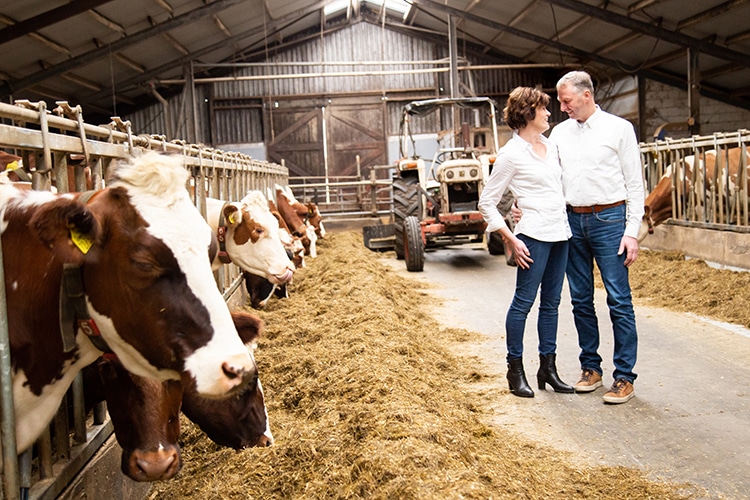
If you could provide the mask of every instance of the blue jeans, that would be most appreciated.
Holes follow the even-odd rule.
[[[540,302],[537,326],[539,341],[539,353],[545,355],[556,353],[556,343],[558,323],[558,311],[568,255],[568,241],[556,242],[542,242],[522,234],[517,236],[526,244],[534,261],[528,269],[517,268],[515,293],[506,317],[506,326],[507,360],[522,358],[524,331],[527,317],[540,290]]]
[[[632,383],[637,376],[633,371],[637,355],[637,334],[628,271],[624,264],[625,254],[617,255],[625,227],[626,217],[626,205],[621,205],[590,214],[578,214],[568,210],[569,223],[573,234],[570,243],[567,272],[575,324],[578,332],[580,352],[579,358],[582,369],[591,369],[601,374],[602,359],[598,353],[600,337],[594,302],[594,288],[593,265],[594,259],[600,271],[607,295],[607,299],[614,336],[614,379],[623,378]]]

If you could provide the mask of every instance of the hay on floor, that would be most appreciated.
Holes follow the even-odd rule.
[[[659,499],[686,498],[699,494],[693,487],[649,481],[643,471],[622,467],[585,467],[573,463],[566,454],[534,444],[502,429],[484,425],[486,413],[472,396],[471,386],[485,376],[449,350],[451,344],[476,340],[470,331],[442,328],[429,315],[432,298],[417,282],[405,279],[378,262],[378,256],[363,247],[360,233],[334,233],[319,242],[319,256],[296,273],[290,299],[272,301],[266,310],[257,312],[267,324],[256,354],[276,444],[270,448],[235,451],[215,445],[183,417],[182,447],[184,467],[176,479],[155,484],[150,498],[169,499],[199,498],[262,499],[372,498],[377,499],[600,498]]]

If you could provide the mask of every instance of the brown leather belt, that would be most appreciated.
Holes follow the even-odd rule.
[[[576,207],[568,205],[567,208],[570,211],[580,214],[587,214],[596,213],[606,209],[611,208],[625,204],[625,200],[621,200],[616,202],[605,204],[589,206]]]

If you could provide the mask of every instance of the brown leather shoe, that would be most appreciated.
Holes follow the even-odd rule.
[[[635,396],[633,384],[624,379],[620,378],[615,381],[607,393],[603,397],[604,403],[618,404],[625,403]]]
[[[602,385],[602,378],[600,374],[593,370],[589,369],[583,369],[582,373],[580,378],[574,387],[576,392],[591,392]]]

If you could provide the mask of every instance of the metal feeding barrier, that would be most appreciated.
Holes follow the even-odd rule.
[[[118,160],[126,160],[139,151],[152,150],[181,155],[191,174],[188,188],[192,193],[194,203],[205,217],[207,197],[233,201],[240,200],[248,190],[263,190],[288,183],[288,170],[284,166],[254,159],[244,154],[218,150],[179,141],[168,141],[162,136],[135,135],[129,122],[114,116],[109,124],[102,126],[85,124],[80,106],[72,107],[66,102],[59,102],[51,112],[45,102],[16,101],[15,105],[0,103],[0,148],[9,149],[21,158],[22,169],[17,172],[28,174],[33,189],[63,192],[101,189],[105,184],[109,168]],[[0,392],[3,465],[3,498],[53,499],[58,496],[112,433],[113,427],[106,413],[106,403],[100,403],[88,417],[85,410],[83,381],[80,373],[69,390],[51,424],[35,444],[18,457],[16,447],[15,422],[11,380],[11,363],[2,254],[0,246]],[[226,264],[216,274],[217,285],[227,300],[242,282],[242,274],[234,264]],[[71,407],[72,422],[68,419]]]
[[[671,178],[672,213],[670,223],[693,227],[750,233],[748,193],[750,187],[748,177],[748,148],[750,144],[750,130],[741,129],[736,132],[697,136],[675,140],[669,139],[641,144],[641,154],[646,182],[647,192],[651,192],[665,176]]]

